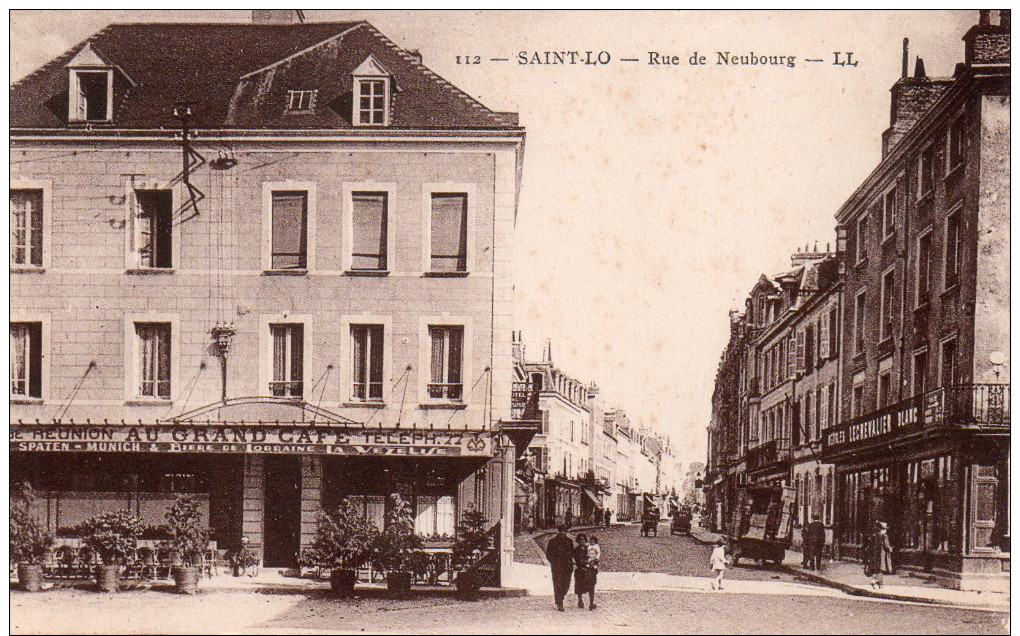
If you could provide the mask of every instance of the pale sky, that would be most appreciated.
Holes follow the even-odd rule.
[[[528,134],[515,249],[516,321],[533,359],[551,339],[554,360],[566,373],[600,386],[607,405],[626,408],[632,419],[672,436],[684,462],[703,461],[715,371],[728,335],[728,309],[739,308],[758,276],[788,269],[790,253],[802,245],[834,243],[834,213],[879,161],[881,132],[889,125],[889,88],[900,74],[902,38],[910,38],[910,72],[916,56],[923,56],[928,75],[950,75],[963,56],[962,34],[977,21],[977,11],[947,12],[413,12],[305,10],[307,21],[368,20],[399,45],[422,51],[424,64],[492,109],[517,111]],[[16,80],[114,21],[249,21],[249,10],[193,11],[11,11],[11,80]],[[518,65],[520,51],[607,51],[613,60],[606,66]],[[796,56],[796,67],[728,67],[716,65],[716,51]],[[681,66],[649,67],[648,51],[680,56]],[[853,51],[857,68],[832,66],[834,51]],[[457,65],[456,56],[479,55],[481,65]],[[706,56],[705,67],[686,64],[695,51]]]

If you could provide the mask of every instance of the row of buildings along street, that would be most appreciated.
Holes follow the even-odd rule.
[[[565,376],[550,360],[528,361],[513,336],[512,247],[524,161],[524,130],[515,114],[489,109],[427,69],[417,51],[400,47],[367,22],[303,22],[299,10],[255,10],[255,24],[112,24],[11,86],[10,441],[12,480],[30,481],[39,496],[34,514],[65,549],[78,549],[77,526],[95,514],[128,509],[149,529],[162,524],[166,509],[183,493],[197,498],[217,558],[247,542],[265,567],[293,568],[315,535],[317,515],[346,497],[381,528],[394,492],[411,505],[416,532],[429,546],[429,582],[451,583],[450,547],[466,510],[484,512],[493,541],[478,563],[494,584],[513,562],[513,529],[594,521],[597,511],[625,520],[682,488],[671,442],[599,403],[596,387]]]
[[[749,291],[744,308],[729,315],[730,336],[720,361],[713,395],[706,479],[710,525],[722,531],[737,512],[739,490],[747,485],[780,484],[797,489],[795,527],[802,528],[817,515],[826,527],[826,542],[837,559],[864,559],[879,521],[888,523],[897,567],[931,573],[949,587],[998,591],[1008,586],[1010,566],[1009,477],[1010,473],[1009,292],[1010,40],[1008,10],[998,20],[983,10],[980,22],[964,35],[965,57],[951,77],[928,77],[919,57],[910,73],[908,43],[904,40],[902,76],[891,87],[891,121],[882,135],[882,160],[837,212],[835,244],[806,246],[792,255],[789,271],[759,277]]]

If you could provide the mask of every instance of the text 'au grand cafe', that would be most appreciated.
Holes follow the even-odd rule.
[[[463,511],[483,510],[509,564],[515,456],[528,440],[520,408],[513,408],[511,244],[522,172],[524,134],[515,114],[491,110],[426,68],[419,52],[400,47],[366,22],[305,23],[297,11],[255,11],[253,24],[112,24],[20,80],[11,87],[11,478],[30,480],[39,494],[37,514],[59,538],[99,511],[128,509],[150,527],[162,523],[166,508],[183,492],[197,497],[219,548],[232,548],[245,538],[260,550],[266,566],[291,567],[314,536],[318,511],[351,496],[374,524],[383,525],[390,493],[400,493],[412,508],[416,532],[426,539],[451,541]]]

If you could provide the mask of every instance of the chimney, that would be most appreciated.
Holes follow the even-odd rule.
[[[294,24],[303,23],[305,19],[303,10],[292,9],[288,10],[252,9],[252,24]]]
[[[999,23],[993,24],[991,10],[981,10],[978,24],[971,28],[963,38],[965,45],[965,62],[967,67],[1010,66],[1010,37],[1011,23],[1009,10],[1001,10],[998,15]]]
[[[917,56],[913,78],[907,75],[907,67],[909,56],[909,40],[904,37],[901,77],[891,88],[890,127],[883,132],[882,143],[882,156],[885,157],[908,132],[927,110],[944,92],[952,83],[953,79],[928,78],[923,59]]]

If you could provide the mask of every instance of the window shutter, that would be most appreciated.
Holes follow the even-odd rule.
[[[829,340],[830,344],[829,349],[829,358],[837,358],[839,351],[839,333],[838,310],[834,308],[829,311]]]
[[[829,411],[828,402],[828,391],[823,387],[819,387],[818,392],[818,409],[819,431],[825,430],[829,426],[828,415]]]
[[[805,368],[805,334],[803,328],[796,331],[796,372],[803,372]]]
[[[824,317],[820,320],[819,329],[819,336],[820,340],[819,349],[819,360],[824,361],[830,357],[830,327],[828,317]]]

